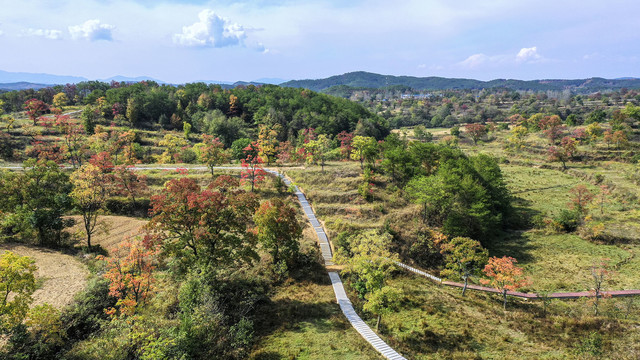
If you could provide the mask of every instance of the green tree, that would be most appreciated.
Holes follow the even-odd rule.
[[[362,309],[377,315],[376,328],[378,332],[381,321],[383,315],[387,315],[395,311],[397,311],[401,302],[404,297],[401,290],[389,286],[385,286],[375,290],[368,295],[367,300]]]
[[[364,161],[373,161],[377,155],[378,150],[376,141],[374,137],[355,136],[353,139],[351,144],[352,148],[351,159],[359,161],[362,169],[364,169]]]
[[[69,196],[70,188],[69,178],[56,162],[30,159],[23,164],[25,170],[19,188],[14,190],[20,192],[20,201],[21,205],[17,204],[16,212],[25,218],[24,219],[36,232],[39,245],[59,245],[61,238],[62,230],[70,223],[61,219],[64,212],[70,208]]]
[[[480,275],[481,271],[488,260],[488,251],[477,241],[467,237],[456,237],[447,243],[442,245],[441,250],[446,264],[446,268],[442,273],[444,276],[460,278],[464,280],[464,285],[462,295],[464,297],[468,284],[468,279],[473,275]]]
[[[259,242],[270,252],[274,265],[278,266],[281,260],[289,267],[297,257],[299,250],[299,241],[302,235],[302,228],[296,217],[296,212],[294,208],[279,198],[275,198],[263,202],[253,216],[254,221],[257,227],[257,237]]]
[[[32,298],[31,296],[36,289],[35,272],[37,268],[34,264],[34,260],[26,256],[19,256],[10,251],[7,251],[0,256],[0,330],[5,333],[23,321],[28,311]]]
[[[317,139],[311,140],[303,145],[307,153],[307,161],[311,163],[317,164],[319,163],[323,172],[324,172],[324,167],[326,163],[327,157],[331,148],[330,146],[331,142],[329,138],[324,134],[320,134]]]
[[[347,248],[341,248],[336,254],[336,261],[346,265],[345,271],[358,294],[360,298],[365,299],[368,310],[379,316],[378,317],[376,328],[379,327],[381,316],[397,307],[401,299],[401,292],[386,285],[393,271],[397,268],[398,256],[390,251],[392,238],[388,233],[380,234],[373,229],[354,236],[350,239],[350,243]]]

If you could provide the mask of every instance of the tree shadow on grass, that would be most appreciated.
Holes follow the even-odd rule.
[[[302,331],[301,323],[306,323],[315,328],[315,331],[319,333],[326,333],[335,330],[335,323],[327,320],[334,316],[338,310],[337,305],[333,302],[303,302],[298,300],[288,299],[281,299],[274,301],[269,301],[262,303],[256,312],[256,334],[260,337],[266,336],[279,330],[294,331]]]

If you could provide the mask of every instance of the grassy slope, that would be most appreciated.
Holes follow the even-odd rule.
[[[490,358],[495,359],[522,358],[587,358],[602,351],[609,357],[625,358],[618,350],[626,348],[637,355],[635,342],[640,336],[636,328],[636,311],[631,311],[629,321],[615,320],[623,317],[629,304],[637,306],[624,300],[609,300],[605,302],[605,318],[591,318],[591,304],[586,301],[554,301],[549,308],[550,315],[543,319],[541,304],[512,300],[512,311],[504,313],[498,298],[492,295],[474,293],[461,299],[458,290],[437,287],[422,279],[403,275],[392,281],[408,295],[402,310],[383,319],[383,335],[392,345],[412,358]],[[553,291],[590,289],[590,266],[599,259],[607,258],[617,267],[614,279],[607,285],[611,288],[638,288],[637,272],[640,247],[633,245],[607,245],[590,242],[571,234],[547,234],[543,230],[509,232],[488,245],[492,256],[510,255],[517,258],[534,281],[528,290]],[[324,175],[315,166],[304,170],[291,170],[287,173],[301,186],[333,236],[345,228],[380,228],[386,218],[402,217],[399,213],[413,214],[412,206],[394,198],[390,191],[384,191],[372,204],[362,201],[355,190],[360,181],[358,164],[332,163]],[[584,179],[546,166],[540,154],[523,154],[519,160],[533,165],[502,164],[502,168],[509,187],[517,198],[516,206],[531,213],[552,215],[566,207],[569,200],[568,190],[578,184],[586,184],[592,191],[598,188]],[[614,203],[605,205],[605,216],[594,216],[608,225],[625,222],[635,209]],[[471,148],[463,144],[467,151],[503,152],[498,142]],[[603,174],[608,181],[608,172],[585,168]],[[599,343],[596,350],[589,341]]]

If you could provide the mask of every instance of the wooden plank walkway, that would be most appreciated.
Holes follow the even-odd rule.
[[[404,357],[393,349],[380,338],[359,316],[356,312],[346,293],[340,277],[338,273],[331,270],[328,274],[330,278],[337,301],[343,313],[351,324],[365,340],[387,359],[394,360],[407,360]],[[303,192],[296,186],[294,186],[294,192],[298,199],[307,218],[313,227],[317,236],[325,266],[329,266],[334,265],[331,247],[327,236],[321,224],[315,215]],[[287,186],[293,185],[290,180],[282,174],[275,170],[265,169],[270,174],[280,177]]]
[[[507,295],[510,296],[528,299],[540,299],[544,298],[555,299],[574,299],[588,297],[593,297],[596,295],[592,292],[587,291],[577,292],[564,292],[552,293],[545,296],[542,296],[536,293],[526,293],[514,291],[507,291]],[[407,270],[446,286],[463,288],[465,284],[461,283],[448,281],[444,281],[437,277],[426,272],[402,263],[396,262],[397,265]],[[640,290],[634,289],[630,290],[603,291],[599,297],[617,297],[640,296]],[[467,287],[468,290],[473,290],[499,294],[503,294],[501,290],[494,288],[470,284]]]

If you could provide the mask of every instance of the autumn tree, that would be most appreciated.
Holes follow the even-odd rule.
[[[568,169],[567,168],[566,163],[576,154],[577,150],[577,141],[571,137],[566,136],[561,140],[561,144],[558,146],[551,146],[548,150],[548,156],[550,161],[554,161],[561,162],[564,170]]]
[[[551,116],[546,116],[540,120],[540,127],[543,131],[544,135],[548,138],[551,144],[556,144],[557,140],[561,138],[566,128],[563,124],[561,118],[555,114]]]
[[[183,149],[189,146],[189,142],[182,137],[177,136],[172,134],[166,134],[163,138],[158,144],[166,149],[160,156],[158,161],[161,163],[179,163],[181,160],[180,155]]]
[[[352,146],[352,141],[355,135],[346,131],[343,131],[336,135],[336,137],[340,143],[340,147],[341,153],[344,159],[349,159],[350,155],[351,154],[353,149]]]
[[[587,206],[590,204],[594,197],[593,193],[584,185],[581,184],[574,187],[570,190],[570,195],[572,196],[571,201],[568,205],[573,210],[577,212],[583,216],[585,216],[587,212]]]
[[[241,173],[241,176],[244,182],[249,182],[251,185],[251,192],[254,192],[256,184],[264,180],[266,173],[262,167],[263,161],[259,154],[258,146],[255,141],[246,147],[243,151],[245,155],[245,158],[241,160],[241,165],[243,169]]]
[[[462,295],[464,297],[468,284],[468,279],[473,275],[480,275],[482,269],[488,260],[488,251],[477,241],[467,237],[455,237],[449,242],[442,245],[441,250],[446,264],[446,268],[442,273],[443,275],[461,278],[464,280],[464,285]]]
[[[208,166],[210,170],[212,178],[214,175],[214,168],[224,163],[228,160],[228,153],[224,151],[224,144],[217,138],[212,137],[214,136],[203,134],[203,146],[199,149],[200,161]]]
[[[271,253],[273,264],[278,266],[281,260],[288,266],[291,266],[298,254],[299,250],[299,241],[302,235],[302,228],[296,217],[296,212],[294,208],[279,198],[275,198],[263,202],[258,209],[253,217],[256,227],[258,241]]]
[[[606,293],[603,292],[607,283],[611,278],[613,274],[612,270],[607,262],[604,260],[593,264],[590,269],[591,275],[593,282],[593,286],[590,292],[593,298],[594,310],[594,315],[598,317],[599,309],[599,303],[601,298],[606,296]]]
[[[491,279],[487,280],[481,280],[482,284],[487,284],[501,291],[503,296],[503,308],[506,309],[507,297],[507,291],[514,291],[529,284],[529,280],[523,277],[523,269],[515,265],[517,261],[514,257],[503,256],[502,258],[494,257],[489,258],[487,265],[484,267],[483,272]]]
[[[279,124],[269,126],[265,125],[260,125],[257,143],[258,150],[258,155],[266,159],[267,165],[268,167],[275,159],[277,154],[277,150],[279,143],[277,138],[281,127]]]
[[[487,134],[487,130],[485,125],[481,124],[477,124],[476,123],[472,124],[469,124],[465,125],[465,132],[470,136],[474,143],[474,145],[477,145],[477,142]]]
[[[98,217],[110,193],[112,178],[111,174],[107,173],[98,166],[91,163],[86,163],[72,173],[71,180],[73,187],[71,194],[76,206],[81,213],[84,227],[87,238],[87,246],[91,251],[91,238],[97,229],[98,221]]]
[[[68,116],[60,116],[56,116],[55,124],[63,135],[64,147],[64,153],[74,169],[82,165],[83,162],[87,156],[88,148],[86,134],[82,125],[71,121]]]
[[[603,130],[599,123],[595,122],[588,125],[585,130],[587,136],[587,140],[590,142],[595,142],[599,138],[603,136]]]
[[[49,111],[49,106],[44,102],[40,100],[34,98],[26,101],[23,106],[29,118],[33,123],[35,127],[37,124],[37,120],[43,115]]]
[[[111,252],[111,257],[99,256],[98,259],[105,260],[107,270],[103,275],[109,282],[109,295],[118,299],[114,307],[106,309],[107,314],[114,316],[132,316],[142,307],[148,302],[154,290],[154,271],[156,267],[155,260],[156,250],[145,247],[141,241],[137,239],[128,239],[118,244]]]
[[[527,127],[522,125],[518,125],[513,127],[510,131],[511,135],[508,139],[508,143],[517,151],[524,149],[526,136],[528,135],[528,131]]]
[[[36,289],[35,271],[37,270],[34,260],[26,256],[19,256],[10,251],[6,251],[0,257],[0,333],[5,333],[23,321],[28,311],[32,300],[31,296]]]
[[[153,217],[146,227],[148,232],[145,241],[149,244],[161,245],[162,253],[173,258],[180,271],[185,271],[197,266],[202,269],[216,270],[223,265],[228,265],[241,261],[249,261],[256,258],[255,247],[255,236],[246,229],[259,205],[255,195],[240,189],[223,189],[213,184],[207,189],[202,189],[193,178],[181,178],[168,181],[160,193],[152,197],[150,213]]]
[[[53,100],[52,102],[54,106],[61,109],[69,103],[69,100],[67,96],[64,92],[57,93],[59,94],[54,95]]]
[[[136,202],[136,197],[142,196],[148,189],[146,175],[141,174],[135,170],[135,168],[131,165],[120,165],[114,167],[112,181],[113,179],[114,192],[122,196],[130,198],[135,207]]]

